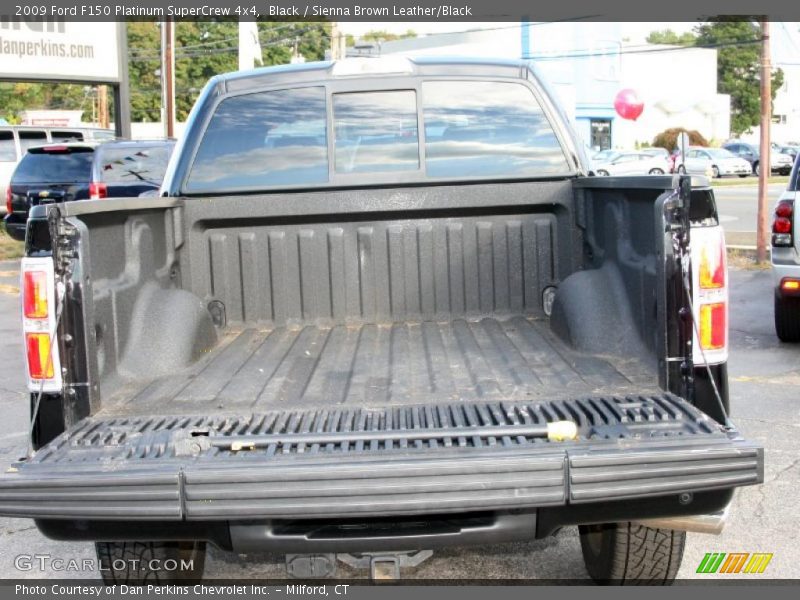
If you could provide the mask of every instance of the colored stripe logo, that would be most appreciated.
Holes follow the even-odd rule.
[[[706,553],[697,568],[696,573],[709,574],[721,573],[728,574],[737,574],[741,573],[750,574],[763,574],[773,557],[773,553]]]

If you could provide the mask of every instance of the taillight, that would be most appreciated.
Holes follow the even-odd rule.
[[[6,210],[7,214],[12,214],[12,199],[13,195],[12,194],[11,185],[9,184],[6,189],[6,197],[5,201],[6,205]]]
[[[725,264],[725,248],[724,244],[707,244],[702,247],[700,251],[699,278],[699,284],[702,289],[710,289],[721,288],[725,286],[725,277],[726,273]]]
[[[726,303],[716,303],[712,304],[701,304],[699,312],[699,321],[700,343],[703,350],[716,350],[723,349],[726,344],[727,330],[726,307]]]
[[[31,319],[42,319],[48,317],[48,306],[46,272],[42,271],[28,271],[23,273],[23,299],[24,317]]]
[[[53,362],[51,356],[51,349],[49,333],[25,333],[29,372],[30,378],[38,380],[45,379],[52,379],[54,376],[54,371]]]
[[[792,278],[784,278],[781,280],[780,287],[781,291],[786,295],[800,295],[800,280]]]
[[[772,245],[777,247],[793,245],[793,238],[792,234],[793,226],[793,207],[794,201],[790,199],[784,199],[779,201],[776,207],[772,227]]]
[[[22,259],[21,270],[22,305],[23,329],[28,370],[28,386],[30,391],[61,391],[61,378],[58,348],[54,342],[56,322],[56,285],[52,258],[26,257]]]
[[[90,199],[102,199],[107,197],[107,186],[105,183],[97,182],[90,182],[89,189]]]
[[[696,329],[694,337],[693,352],[693,362],[697,365],[721,363],[727,361],[728,329],[728,301],[726,249],[722,228],[718,226],[692,228],[691,236],[693,284],[693,304]]]

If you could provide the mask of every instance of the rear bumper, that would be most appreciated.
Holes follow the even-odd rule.
[[[512,404],[478,405],[474,414],[485,422],[457,427],[460,413],[470,422],[468,406],[439,407],[439,415],[418,407],[381,412],[382,418],[370,423],[361,411],[350,412],[344,431],[325,431],[323,426],[314,427],[313,413],[283,413],[283,424],[264,415],[235,419],[182,417],[153,419],[87,419],[75,430],[62,435],[27,461],[18,463],[0,479],[0,515],[52,519],[175,521],[219,521],[252,519],[351,518],[538,509],[646,499],[729,489],[763,482],[763,450],[727,431],[674,395],[545,403],[521,407]],[[542,418],[572,415],[579,426],[580,438],[571,442],[552,442],[524,433],[536,411]],[[344,414],[332,420],[340,430]]]
[[[3,220],[6,230],[11,237],[19,241],[24,241],[25,237],[26,221],[20,219],[19,215],[15,214],[6,214]]]

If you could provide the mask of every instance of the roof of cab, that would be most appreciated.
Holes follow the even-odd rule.
[[[345,77],[362,77],[367,78],[416,75],[423,76],[455,76],[460,75],[496,77],[524,78],[529,66],[528,61],[516,59],[457,57],[438,56],[434,57],[405,57],[390,55],[382,57],[366,57],[350,58],[338,61],[325,61],[267,67],[218,75],[211,79],[211,82],[221,86],[226,93],[269,86],[285,82],[294,84],[316,81],[333,80]],[[399,69],[398,65],[401,60],[407,64],[408,69]]]

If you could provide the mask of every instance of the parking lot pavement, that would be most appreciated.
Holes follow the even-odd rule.
[[[680,577],[740,577],[736,575],[723,576],[695,575],[696,568],[706,552],[769,552],[775,554],[766,573],[773,578],[800,578],[800,554],[795,534],[800,530],[797,491],[800,484],[800,458],[797,439],[800,434],[800,346],[780,344],[774,334],[772,320],[772,291],[768,271],[731,271],[731,353],[729,367],[733,419],[746,436],[766,446],[766,473],[764,486],[744,488],[737,493],[728,526],[721,536],[689,534]],[[549,539],[524,543],[443,550],[417,568],[403,573],[404,577],[446,579],[501,578],[586,578],[576,528],[570,528]],[[25,453],[28,422],[28,403],[23,380],[24,359],[19,331],[19,299],[16,293],[18,262],[0,262],[0,341],[0,469]],[[0,519],[0,578],[39,577],[78,577],[82,574],[68,572],[15,570],[15,557],[21,554],[47,554],[67,559],[93,558],[92,544],[53,542],[43,537],[28,520]],[[286,576],[282,555],[251,555],[243,557],[211,549],[206,568],[207,578],[257,578]],[[364,576],[340,567],[339,577]]]

